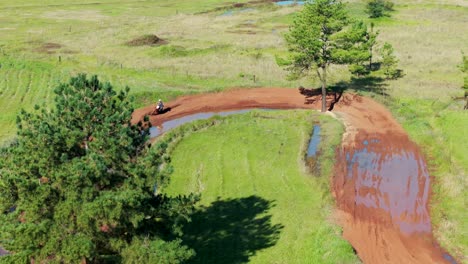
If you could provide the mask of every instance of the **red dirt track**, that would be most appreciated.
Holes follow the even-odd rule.
[[[424,158],[420,153],[417,145],[411,142],[404,130],[385,107],[369,98],[345,93],[335,105],[332,113],[338,117],[346,126],[346,132],[343,136],[342,146],[337,152],[337,160],[332,186],[332,190],[337,202],[337,221],[343,228],[343,236],[351,243],[364,263],[450,263],[444,257],[444,253],[433,239],[428,207],[430,192],[430,179]],[[295,108],[320,109],[320,96],[306,96],[296,89],[276,88],[259,88],[257,89],[239,89],[222,92],[181,97],[165,105],[172,110],[160,115],[150,115],[150,120],[153,125],[159,125],[166,121],[196,113],[253,108],[291,109]],[[135,110],[131,122],[137,122],[154,110],[155,105]],[[328,106],[333,100],[333,96],[328,96]]]

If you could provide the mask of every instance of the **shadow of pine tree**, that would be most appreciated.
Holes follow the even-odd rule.
[[[256,251],[270,247],[276,244],[281,230],[283,226],[279,224],[272,225],[271,220],[271,215],[266,214],[272,206],[272,202],[256,196],[249,196],[251,197],[223,200],[217,200],[207,207],[203,207],[196,211],[192,216],[192,222],[188,223],[184,228],[184,242],[196,251],[196,256],[187,263],[220,263],[227,264],[248,262],[249,258],[254,255]]]

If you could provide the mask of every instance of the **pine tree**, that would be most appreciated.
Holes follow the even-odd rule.
[[[463,89],[468,90],[468,56],[462,54],[462,63],[459,67],[462,72],[463,72],[465,76],[464,75],[464,80]]]
[[[366,13],[368,13],[370,18],[377,18],[390,15],[389,14],[389,12],[393,11],[393,6],[394,6],[393,2],[385,0],[370,0],[367,2],[366,9]]]
[[[464,98],[466,103],[465,104],[464,109],[467,110],[468,110],[468,56],[467,56],[463,54],[462,60],[462,64],[460,66],[461,71],[464,73],[464,83],[462,88],[464,89]]]
[[[384,71],[384,73],[387,79],[393,79],[398,77],[399,73],[398,69],[397,68],[398,60],[394,54],[393,55],[394,50],[391,44],[390,44],[386,42],[383,46],[381,51],[382,59],[382,63],[381,65]]]
[[[327,72],[331,64],[345,64],[362,65],[363,62],[368,61],[370,56],[367,37],[368,32],[367,27],[363,22],[352,23],[348,16],[345,5],[339,0],[316,0],[311,2],[306,2],[303,10],[296,16],[288,34],[287,33],[286,38],[291,56],[291,65],[286,69],[290,71],[292,77],[297,78],[315,72],[320,80],[322,92],[322,112],[326,112]]]
[[[55,105],[50,109],[37,107],[34,113],[21,112],[17,120],[17,141],[11,146],[1,151],[0,164],[0,244],[12,254],[0,260],[9,263],[26,263],[33,260],[37,263],[56,263],[101,262],[107,259],[112,262],[146,263],[156,255],[165,263],[176,263],[190,257],[194,253],[176,240],[179,220],[187,218],[198,197],[192,196],[171,198],[160,194],[155,189],[163,187],[167,184],[171,168],[167,164],[166,143],[150,148],[147,142],[149,135],[148,124],[131,124],[132,102],[128,97],[129,89],[116,93],[109,83],[102,84],[95,75],[89,79],[84,75],[77,75],[69,83],[59,85],[55,90]],[[133,252],[137,247],[141,254],[137,256]]]
[[[334,55],[337,61],[343,64],[350,64],[349,69],[351,73],[360,76],[369,74],[371,70],[372,60],[372,50],[376,43],[376,39],[378,35],[378,32],[374,32],[372,27],[369,29],[367,25],[362,21],[357,21],[346,31],[342,32],[337,39],[338,48],[336,50]],[[369,66],[365,64],[369,62]]]

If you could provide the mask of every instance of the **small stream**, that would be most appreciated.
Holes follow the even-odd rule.
[[[306,157],[307,159],[312,158],[313,158],[317,155],[318,147],[318,146],[320,142],[320,125],[314,125],[313,128],[313,133],[308,146]]]

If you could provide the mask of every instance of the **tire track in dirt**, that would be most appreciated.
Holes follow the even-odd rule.
[[[335,173],[331,188],[336,199],[338,222],[343,228],[343,235],[353,246],[364,263],[450,263],[449,256],[440,248],[433,237],[428,206],[430,195],[430,178],[424,158],[420,153],[418,146],[409,139],[407,134],[386,108],[369,98],[345,93],[334,106],[333,114],[343,121],[346,127],[342,145],[337,152],[337,163],[334,170]],[[205,112],[235,110],[253,108],[291,109],[295,108],[320,109],[320,99],[312,93],[308,95],[295,89],[277,88],[259,88],[255,89],[236,89],[223,92],[180,97],[166,105],[172,109],[161,115],[151,115],[150,120],[153,125],[160,125],[166,121],[196,113]],[[131,122],[138,122],[143,116],[152,112],[155,106],[136,109]],[[329,105],[334,99],[331,95],[327,100]]]

